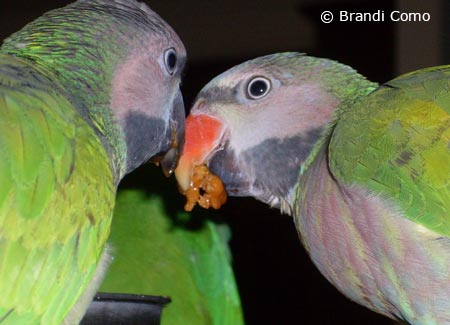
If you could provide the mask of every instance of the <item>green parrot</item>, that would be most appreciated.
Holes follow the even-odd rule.
[[[176,173],[181,189],[189,188],[193,166],[206,163],[212,172],[220,176],[231,196],[252,196],[293,216],[299,236],[314,263],[325,277],[347,297],[379,313],[414,324],[442,324],[450,321],[450,66],[433,67],[406,74],[379,86],[367,80],[349,67],[333,61],[294,53],[283,53],[258,58],[239,65],[213,79],[199,94],[186,123],[185,145]]]
[[[159,170],[142,168],[132,177],[118,193],[110,237],[108,242],[113,251],[114,258],[100,288],[101,293],[118,293],[156,295],[170,298],[171,302],[164,307],[162,314],[162,324],[243,324],[243,319],[238,292],[230,262],[228,247],[229,230],[225,224],[217,224],[210,221],[202,214],[195,214],[191,217],[182,210],[182,203],[177,192],[173,191],[175,184],[167,181]],[[128,323],[137,323],[134,319],[135,315],[129,315]],[[136,178],[140,181],[141,190],[136,188]],[[122,309],[120,317],[129,312]],[[217,220],[220,216],[214,215],[212,220]],[[145,179],[151,179],[151,183],[141,180]],[[152,186],[155,182],[159,187]]]
[[[178,146],[182,145],[184,133],[184,106],[179,88],[180,76],[185,60],[185,48],[171,27],[145,5],[133,0],[79,0],[63,8],[48,12],[5,40],[0,50],[0,238],[0,324],[42,324],[77,323],[98,287],[111,259],[105,246],[109,233],[118,183],[125,175],[150,158],[168,152],[161,162],[170,170],[176,162]]]

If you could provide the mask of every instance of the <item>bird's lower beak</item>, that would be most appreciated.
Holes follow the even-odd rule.
[[[189,115],[186,120],[186,134],[184,147],[177,167],[175,173],[178,183],[182,191],[186,191],[189,187],[195,166],[201,165],[207,163],[210,157],[219,149],[224,133],[224,126],[220,120],[205,114],[198,114],[194,115]]]
[[[161,157],[154,159],[154,163],[155,162],[160,165],[166,177],[169,177],[174,171],[177,166],[181,151],[183,149],[185,133],[185,115],[184,104],[181,93],[180,91],[174,100],[173,104],[172,113],[169,121],[170,125],[171,141],[168,149],[166,153]]]

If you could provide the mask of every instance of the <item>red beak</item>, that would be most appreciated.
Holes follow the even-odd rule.
[[[177,167],[175,171],[176,178],[182,191],[186,191],[189,187],[195,166],[205,164],[211,156],[218,148],[224,131],[224,127],[221,121],[216,118],[203,114],[197,114],[195,115],[189,115],[186,120],[185,129],[185,141],[182,153]]]

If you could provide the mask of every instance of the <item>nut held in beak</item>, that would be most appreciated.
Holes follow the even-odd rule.
[[[208,158],[219,146],[221,137],[224,131],[222,123],[217,119],[204,114],[191,115],[187,116],[185,127],[185,142],[178,166],[175,171],[180,190],[187,198],[187,202],[185,206],[185,211],[191,211],[197,203],[204,208],[212,207],[217,210],[226,202],[227,196],[223,183],[217,176],[211,173],[206,165]]]
[[[196,204],[206,209],[211,208],[218,209],[227,201],[227,194],[224,186],[220,178],[210,172],[206,165],[194,166],[194,170],[189,188],[183,193],[186,197],[187,201],[184,207],[185,211],[192,211]]]

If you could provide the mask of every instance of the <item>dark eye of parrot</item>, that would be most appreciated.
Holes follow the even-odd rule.
[[[164,57],[166,69],[171,76],[174,72],[177,64],[177,56],[175,51],[173,48],[169,48],[171,49],[166,50]]]
[[[271,89],[271,84],[269,80],[263,77],[255,77],[248,83],[247,90],[247,95],[249,99],[259,99],[263,97],[268,94]]]

